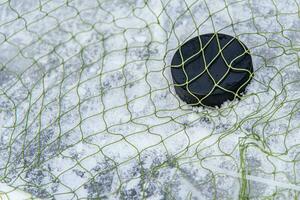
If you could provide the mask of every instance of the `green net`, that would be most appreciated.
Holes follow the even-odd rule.
[[[298,0],[116,0],[0,0],[0,182],[43,199],[245,199],[298,199],[300,188],[299,134],[300,104],[300,72],[299,68],[300,36],[300,4]],[[220,109],[192,107],[181,101],[175,93],[170,71],[172,56],[185,41],[204,33],[224,33],[236,37],[248,47],[252,56],[255,75],[240,101],[236,100],[224,103]],[[0,188],[0,192],[10,196],[9,191]]]

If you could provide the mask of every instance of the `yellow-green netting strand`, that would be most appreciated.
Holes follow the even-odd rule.
[[[22,191],[37,198],[62,200],[79,199],[239,199],[299,199],[300,169],[299,151],[300,147],[300,88],[300,2],[296,0],[98,0],[0,0],[0,185],[5,185],[0,190],[0,197],[13,199],[16,191]],[[204,107],[193,107],[180,100],[175,92],[171,74],[171,60],[175,52],[189,39],[208,33],[221,33],[233,36],[248,47],[253,61],[254,75],[241,99],[224,103],[219,109]]]

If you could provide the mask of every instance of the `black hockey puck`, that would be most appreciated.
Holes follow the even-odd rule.
[[[172,60],[171,72],[176,93],[182,100],[191,105],[204,106],[219,106],[224,102],[228,100],[232,100],[241,96],[252,77],[253,69],[252,61],[250,53],[247,47],[240,41],[238,39],[228,35],[217,33],[212,34],[206,34],[198,36],[184,43],[176,52]]]

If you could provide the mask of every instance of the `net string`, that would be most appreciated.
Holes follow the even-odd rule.
[[[0,127],[0,181],[42,199],[142,199],[153,198],[176,199],[197,197],[201,199],[239,199],[299,198],[298,181],[299,163],[298,159],[299,99],[298,86],[299,60],[297,40],[300,28],[297,23],[300,7],[296,0],[286,1],[284,7],[280,1],[271,0],[259,3],[253,0],[242,0],[236,1],[222,0],[212,3],[206,0],[196,1],[97,1],[85,2],[76,0],[60,1],[25,1],[20,3],[0,0]],[[198,108],[187,105],[176,96],[170,74],[171,66],[171,57],[187,40],[208,32],[230,34],[247,45],[254,62],[254,76],[246,92],[239,101],[226,102],[220,109]],[[187,79],[186,86],[194,81]]]

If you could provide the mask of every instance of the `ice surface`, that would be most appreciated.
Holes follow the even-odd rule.
[[[299,100],[300,96],[299,83],[299,38],[300,34],[299,11],[300,3],[296,0],[283,1],[235,0],[196,1],[188,0],[150,1],[134,0],[85,1],[81,0],[59,1],[28,1],[0,1],[0,181],[44,199],[186,199],[259,199],[266,197],[281,199],[297,199],[299,195],[299,176],[300,166],[299,157]],[[221,109],[193,108],[183,103],[175,94],[170,74],[170,61],[179,45],[197,35],[210,32],[220,32],[238,37],[250,49],[254,64],[255,76],[241,101],[226,102]]]

